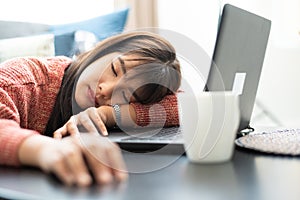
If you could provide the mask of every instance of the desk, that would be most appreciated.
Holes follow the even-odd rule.
[[[124,157],[129,169],[136,172],[131,173],[127,182],[120,184],[115,184],[104,186],[98,186],[94,185],[87,188],[68,187],[61,184],[54,178],[45,174],[38,170],[29,168],[21,169],[11,169],[4,167],[0,167],[0,195],[2,198],[21,199],[36,199],[40,200],[45,199],[64,199],[68,200],[85,199],[109,199],[150,200],[164,199],[181,200],[185,199],[190,200],[196,199],[213,200],[254,200],[275,200],[279,199],[300,200],[300,158],[296,157],[286,157],[269,155],[246,151],[241,149],[236,149],[232,161],[221,164],[212,164],[202,165],[189,163],[185,155],[180,156],[176,155],[149,155],[124,153]]]

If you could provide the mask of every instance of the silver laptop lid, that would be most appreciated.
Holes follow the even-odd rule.
[[[206,86],[206,90],[213,91],[232,90],[240,94],[240,103],[241,119],[239,131],[248,128],[252,113],[262,68],[269,35],[271,26],[271,21],[269,20],[229,4],[226,4],[223,9],[222,16],[216,42],[213,58],[214,64],[212,64],[209,74]],[[220,82],[219,73],[223,82],[223,83]]]

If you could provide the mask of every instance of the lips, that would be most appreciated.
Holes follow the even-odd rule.
[[[91,103],[94,105],[96,104],[95,95],[95,94],[91,88],[89,86],[88,88],[88,92],[87,90],[88,96],[88,97]]]

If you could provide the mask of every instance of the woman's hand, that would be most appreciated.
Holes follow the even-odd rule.
[[[115,123],[114,115],[113,112],[113,108],[110,106],[101,106],[97,108],[93,107],[88,108],[85,110],[77,114],[78,115],[73,115],[65,125],[58,129],[54,132],[54,138],[62,138],[63,136],[72,135],[79,135],[79,131],[78,126],[81,126],[85,128],[85,131],[97,134],[99,131],[102,135],[107,136],[108,134],[106,127],[112,127]]]
[[[125,170],[125,165],[120,150],[117,145],[108,140],[108,138],[82,133],[79,138],[71,137],[66,137],[61,140],[57,140],[43,136],[38,135],[27,138],[22,144],[19,150],[19,154],[20,162],[24,165],[36,166],[49,173],[54,173],[61,181],[67,185],[89,186],[92,182],[92,174],[94,177],[96,182],[102,184],[111,182],[115,179],[119,181],[125,180],[128,176]],[[88,172],[90,168],[91,174]]]

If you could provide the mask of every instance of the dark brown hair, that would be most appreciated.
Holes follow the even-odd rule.
[[[74,99],[74,91],[77,80],[83,71],[92,63],[98,59],[108,54],[117,52],[123,55],[136,55],[140,58],[135,60],[141,61],[148,66],[142,68],[131,75],[127,79],[145,79],[149,80],[148,83],[143,85],[134,92],[138,101],[143,104],[147,104],[160,101],[162,98],[168,94],[175,93],[179,88],[181,81],[181,75],[180,66],[176,56],[175,50],[170,43],[160,36],[151,32],[134,31],[136,32],[123,33],[106,39],[98,43],[95,48],[78,56],[70,65],[66,70],[63,78],[61,87],[59,92],[52,112],[45,130],[45,135],[53,136],[53,132],[64,125],[72,115],[76,114],[81,111]],[[156,83],[152,83],[154,79]]]

